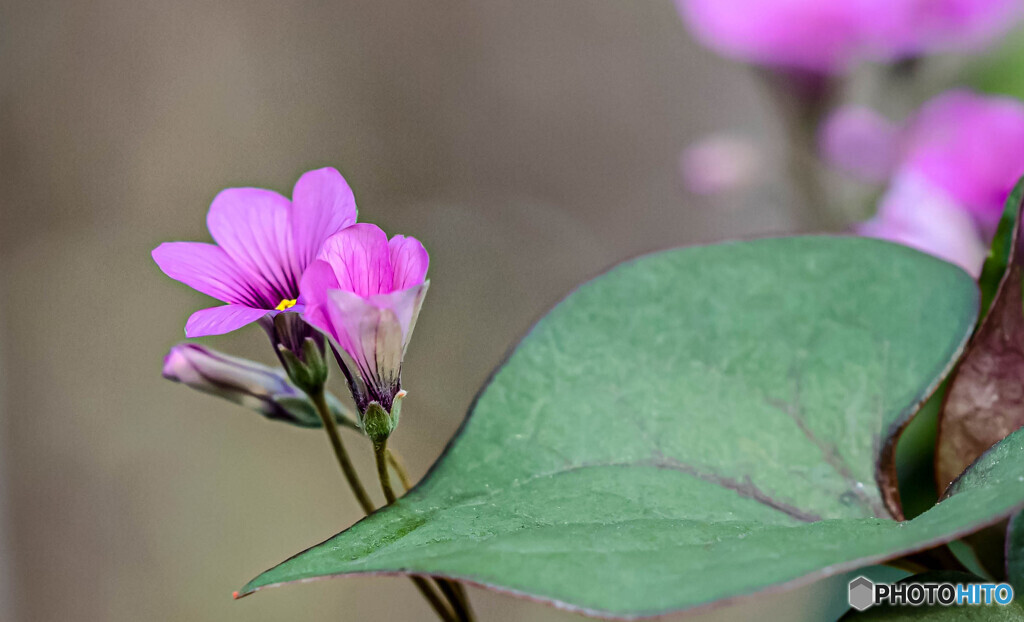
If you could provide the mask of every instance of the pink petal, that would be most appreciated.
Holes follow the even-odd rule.
[[[873,182],[884,182],[891,174],[900,153],[902,133],[899,126],[871,109],[857,106],[845,106],[831,114],[819,131],[819,146],[824,158],[837,168],[861,180]]]
[[[402,344],[402,353],[404,354],[412,335],[426,293],[429,286],[429,281],[425,281],[417,285],[406,289],[378,295],[369,298],[369,302],[376,307],[390,311],[397,321],[401,330]]]
[[[319,257],[332,266],[340,289],[355,293],[364,298],[374,295],[391,291],[393,282],[387,235],[375,225],[361,223],[351,226],[332,236],[326,241]]]
[[[939,0],[894,2],[890,0],[891,14],[887,20],[881,21],[872,29],[878,49],[888,57],[904,57],[951,50],[960,51],[976,49],[1005,34],[1019,22],[1022,15],[1022,6],[1019,0]]]
[[[725,55],[755,63],[796,68],[815,72],[830,73],[844,70],[859,53],[865,25],[869,18],[884,19],[886,4],[877,0],[675,0],[680,12],[696,37],[708,46]]]
[[[328,290],[339,288],[338,281],[330,264],[322,260],[315,260],[307,267],[300,284],[300,291],[302,300],[305,305],[304,319],[308,323],[333,337],[335,332],[325,307],[328,301],[327,294]]]
[[[297,293],[298,279],[301,274],[293,253],[288,222],[290,204],[287,199],[271,191],[253,188],[232,188],[220,192],[211,205],[207,219],[208,227],[213,238],[248,276],[266,299],[265,303],[272,308],[283,298],[294,298]]]
[[[301,266],[306,266],[316,258],[327,238],[356,222],[357,210],[353,193],[341,174],[335,168],[323,168],[305,173],[297,182],[293,190],[290,220],[295,254]]]
[[[766,154],[764,149],[747,136],[730,134],[721,132],[706,136],[688,145],[680,154],[679,163],[680,174],[687,189],[694,194],[709,196],[747,188],[762,180],[766,166]]]
[[[349,291],[341,290],[330,290],[328,294],[328,303],[326,307],[332,326],[336,329],[334,336],[340,347],[352,357],[365,381],[371,384],[379,384],[381,376],[377,363],[380,356],[377,351],[377,341],[382,319],[382,310],[357,294]],[[397,346],[393,337],[390,341],[400,361],[401,355],[401,329],[396,320],[385,324],[384,330],[398,333]],[[394,353],[383,355],[384,361],[393,361]],[[389,317],[394,319],[394,314],[388,310]]]
[[[1024,104],[1012,98],[980,95],[964,90],[953,90],[936,97],[921,108],[911,125],[906,158],[902,165],[903,170],[925,177],[934,185],[941,188],[959,204],[968,209],[986,233],[993,232],[1002,213],[1003,202],[1024,171]]]
[[[191,338],[228,333],[257,320],[269,312],[263,309],[257,309],[241,305],[232,304],[199,310],[192,314],[186,324],[185,331],[186,337]]]
[[[940,258],[957,265],[974,276],[978,276],[987,253],[987,246],[979,234],[969,213],[955,202],[950,196],[921,177],[910,175],[900,175],[882,199],[878,214],[872,219],[858,226],[857,230],[861,235],[894,241]]]
[[[257,302],[247,283],[247,276],[221,248],[211,244],[192,242],[171,242],[160,244],[151,254],[155,262],[166,275],[187,285],[196,290],[225,302],[253,304]]]
[[[424,247],[417,239],[396,234],[388,243],[393,276],[392,289],[401,290],[423,283],[428,269],[429,257]]]

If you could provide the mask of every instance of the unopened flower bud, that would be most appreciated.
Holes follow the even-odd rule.
[[[184,343],[172,347],[164,360],[163,375],[167,379],[184,384],[194,389],[220,397],[253,410],[270,419],[283,421],[303,427],[320,427],[321,421],[314,406],[303,392],[288,380],[284,372],[249,360],[230,356],[196,344]],[[344,409],[335,397],[327,394],[327,402],[338,424],[356,427],[355,423],[345,415]]]
[[[299,356],[282,344],[277,345],[279,356],[292,383],[309,395],[315,395],[323,390],[328,374],[328,367],[321,345],[311,338],[306,338],[300,350]]]
[[[375,443],[381,443],[387,440],[398,424],[402,400],[406,396],[406,391],[400,391],[394,399],[391,411],[387,411],[382,405],[375,401],[369,403],[361,416],[361,422],[364,433]]]

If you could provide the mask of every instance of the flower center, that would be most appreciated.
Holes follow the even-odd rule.
[[[275,310],[284,311],[293,307],[296,303],[298,299],[282,299],[275,308]]]

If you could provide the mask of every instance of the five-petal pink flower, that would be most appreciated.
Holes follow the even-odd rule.
[[[395,397],[400,390],[402,361],[416,322],[429,282],[425,280],[429,262],[428,254],[420,242],[414,238],[398,235],[389,239],[381,229],[372,224],[356,224],[334,235],[327,240],[317,260],[308,267],[299,287],[305,304],[304,319],[333,339],[352,358],[364,386],[352,388],[361,412],[373,400],[390,412]]]
[[[291,201],[273,191],[254,188],[232,188],[220,192],[211,205],[207,219],[208,228],[216,244],[193,242],[171,242],[162,244],[152,252],[153,259],[167,275],[227,304],[194,312],[185,325],[186,337],[196,337],[226,333],[267,316],[284,311],[302,311],[299,284],[308,265],[316,258],[328,237],[355,223],[357,214],[353,193],[339,172],[331,167],[304,173],[295,185]]]

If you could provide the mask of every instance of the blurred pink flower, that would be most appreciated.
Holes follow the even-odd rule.
[[[881,200],[877,216],[857,226],[856,231],[862,235],[893,241],[933,255],[959,266],[975,277],[979,276],[987,251],[987,245],[980,235],[971,218],[953,199],[924,179],[908,172],[897,177]]]
[[[698,40],[720,53],[746,62],[823,73],[842,72],[858,60],[890,61],[938,51],[977,47],[1006,32],[1022,14],[1020,0],[675,0],[680,11]]]
[[[680,172],[686,188],[697,195],[713,195],[748,187],[762,178],[764,166],[763,155],[758,145],[746,137],[726,134],[711,134],[689,145],[680,155]]]
[[[823,124],[819,132],[820,149],[825,158],[838,169],[864,181],[883,182],[890,176],[898,160],[901,129],[897,124],[868,108],[850,105],[839,109],[830,115]]]
[[[752,63],[800,69],[820,73],[829,73],[845,69],[861,47],[870,4],[879,4],[874,0],[676,0],[680,12],[696,37],[703,43],[721,54]]]
[[[1024,104],[1012,98],[980,95],[962,90],[954,90],[938,96],[926,104],[901,129],[895,129],[879,116],[860,108],[843,108],[834,113],[823,125],[819,141],[824,157],[839,169],[866,181],[882,181],[887,174],[918,177],[946,195],[952,202],[971,215],[983,234],[991,234],[998,223],[1005,199],[1024,172]]]
[[[1024,4],[1019,0],[898,0],[891,3],[892,13],[890,19],[875,21],[874,46],[882,56],[898,58],[947,51],[965,51],[978,48],[1005,34],[1016,25],[1024,13]]]
[[[992,234],[1000,218],[1006,198],[1024,172],[1024,104],[1013,98],[980,95],[958,89],[939,96],[925,105],[907,127],[899,170],[918,174],[943,191],[971,214],[984,232]]]
[[[414,328],[429,282],[425,281],[429,260],[428,255],[419,240],[397,234],[389,240],[381,229],[372,224],[356,224],[327,239],[318,259],[310,265],[302,279],[300,289],[306,304],[303,318],[329,336],[353,359],[363,383],[362,387],[352,386],[361,413],[371,401],[376,402],[390,413],[394,399],[400,390],[402,360]]]
[[[333,167],[306,172],[295,184],[292,201],[275,192],[254,188],[230,188],[219,193],[211,205],[207,219],[208,229],[217,244],[193,242],[171,242],[162,244],[152,251],[152,257],[166,275],[227,304],[194,312],[184,327],[187,338],[226,333],[267,316],[287,310],[302,311],[298,301],[300,280],[306,268],[316,257],[327,237],[355,223],[357,214],[352,190]]]

